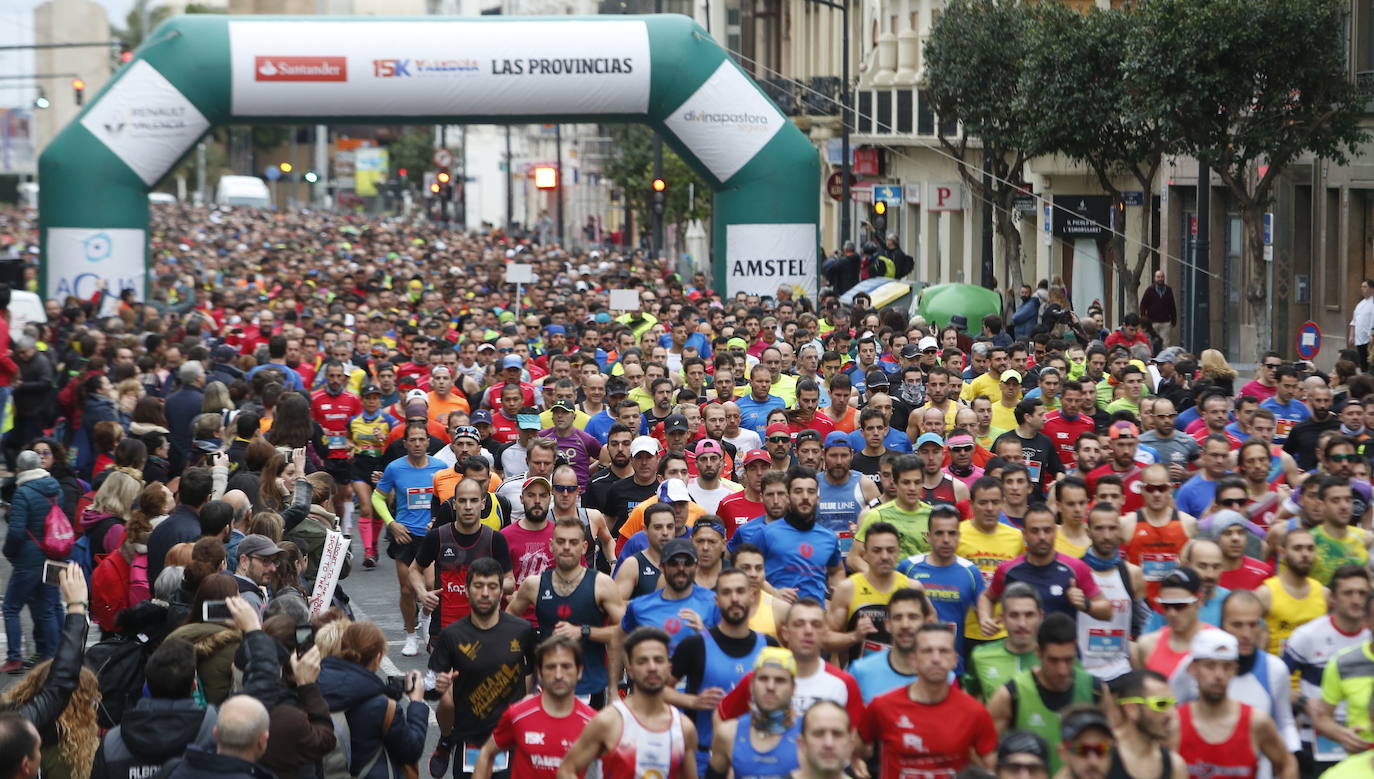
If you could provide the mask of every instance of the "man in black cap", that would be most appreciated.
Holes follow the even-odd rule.
[[[596,438],[601,444],[606,445],[609,428],[616,423],[616,408],[627,396],[629,388],[624,379],[617,377],[603,378],[605,391],[603,408],[599,412],[592,414],[584,429],[589,434]]]
[[[262,588],[268,584],[270,577],[277,567],[278,560],[277,556],[282,550],[268,537],[258,534],[251,534],[242,539],[237,547],[238,561],[233,576],[238,587],[240,596],[251,605],[261,614],[266,604],[266,597]]]
[[[1043,738],[1036,734],[1025,730],[1012,730],[1002,736],[997,751],[996,779],[1020,779],[1027,776],[1034,777],[1045,777],[1049,775],[1049,750]]]
[[[672,413],[663,420],[663,436],[665,443],[665,450],[671,452],[684,452],[690,436],[690,422],[683,413]]]
[[[579,489],[585,491],[590,478],[591,465],[599,460],[602,445],[596,438],[574,425],[577,414],[573,401],[561,399],[554,402],[550,407],[553,425],[538,432],[539,437],[554,441],[558,455],[572,465],[577,475]]]

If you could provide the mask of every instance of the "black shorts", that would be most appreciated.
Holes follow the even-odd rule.
[[[351,471],[352,481],[364,483],[373,486],[372,472],[380,472],[384,470],[380,457],[369,455],[357,454],[352,458]]]
[[[349,459],[335,458],[335,459],[325,459],[323,470],[331,476],[337,484],[346,485],[351,482],[351,464]]]
[[[409,565],[413,563],[420,549],[423,537],[412,534],[412,540],[406,543],[399,543],[389,531],[383,531],[387,533],[388,541],[386,552],[391,559],[399,561]]]

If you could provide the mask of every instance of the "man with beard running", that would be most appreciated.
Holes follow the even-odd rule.
[[[1116,686],[1121,713],[1119,724],[1115,729],[1111,728],[1105,715],[1097,707],[1073,706],[1061,713],[1062,729],[1061,756],[1071,779],[1163,779],[1187,776],[1187,768],[1181,757],[1169,748],[1176,731],[1176,703],[1165,679],[1154,671],[1132,671],[1119,680]],[[1096,771],[1084,770],[1092,766]]]
[[[626,671],[631,681],[631,691],[624,700],[617,700],[590,720],[558,769],[557,779],[578,779],[595,760],[600,759],[603,775],[609,778],[658,776],[667,779],[687,779],[698,775],[696,764],[697,734],[693,722],[664,699],[670,672],[669,648],[670,638],[663,630],[643,626],[632,632],[625,642]]]
[[[482,522],[484,502],[487,496],[484,485],[468,477],[458,484],[452,501],[456,508],[455,520],[435,529],[421,540],[419,550],[409,570],[409,579],[412,590],[417,593],[425,610],[438,618],[437,633],[471,612],[466,589],[468,570],[474,561],[484,558],[495,559],[507,576],[511,570],[510,553],[506,538]]]
[[[1273,656],[1282,656],[1287,642],[1297,628],[1328,614],[1328,592],[1320,582],[1309,576],[1315,560],[1315,542],[1310,531],[1296,529],[1288,532],[1283,540],[1281,564],[1276,575],[1265,579],[1254,592],[1263,607],[1269,640],[1267,649]]]
[[[1083,667],[1100,680],[1109,682],[1131,671],[1129,644],[1138,634],[1135,626],[1145,620],[1136,614],[1146,585],[1140,568],[1123,560],[1120,553],[1121,537],[1120,520],[1116,507],[1100,502],[1089,510],[1087,521],[1090,543],[1082,558],[1091,570],[1093,578],[1111,605],[1111,616],[1103,621],[1085,613],[1077,614],[1080,655]]]
[[[539,692],[507,708],[479,754],[473,779],[491,779],[498,752],[511,752],[510,779],[554,779],[559,766],[579,734],[596,714],[596,709],[575,698],[574,691],[584,673],[582,649],[576,640],[566,635],[554,635],[541,642],[535,649],[534,665],[539,683]]]
[[[706,776],[710,778],[725,777],[732,771],[736,777],[786,777],[799,766],[797,745],[801,717],[792,710],[791,701],[795,685],[796,661],[788,649],[769,647],[762,650],[755,661],[750,689],[753,705],[750,712],[738,718],[724,721],[715,731]]]
[[[583,668],[576,687],[576,695],[587,697],[594,708],[600,709],[614,692],[610,679],[619,679],[619,667],[607,668],[607,648],[618,640],[619,622],[624,615],[625,605],[610,575],[587,568],[583,562],[587,547],[583,525],[575,518],[564,517],[555,521],[550,544],[555,567],[524,579],[507,608],[507,613],[518,616],[527,614],[532,606],[537,619],[536,627],[540,638],[564,637],[578,642],[579,665]]]
[[[675,649],[683,639],[716,624],[720,617],[713,593],[695,583],[698,556],[690,538],[674,538],[663,547],[662,587],[630,600],[620,624],[623,632],[628,635],[644,625],[665,630],[670,637],[671,649]]]
[[[583,528],[588,547],[586,552],[588,568],[610,574],[611,563],[615,558],[615,543],[603,514],[598,510],[584,507],[581,503],[576,472],[570,464],[556,465],[552,478],[553,492],[552,520],[556,523],[559,519],[570,518],[577,520]]]
[[[1277,726],[1267,712],[1253,708],[1232,698],[1229,688],[1238,666],[1239,650],[1236,638],[1221,630],[1209,630],[1194,636],[1190,646],[1191,662],[1187,671],[1196,682],[1199,698],[1179,708],[1178,752],[1186,764],[1190,777],[1255,777],[1261,756],[1270,759],[1276,779],[1294,779],[1298,776],[1296,759],[1286,748]]]
[[[520,491],[520,501],[524,509],[522,517],[500,531],[509,544],[515,588],[519,589],[527,578],[537,577],[553,565],[550,543],[553,535],[553,526],[549,519],[549,508],[551,497],[551,485],[547,478],[540,476],[532,476],[525,479]]]
[[[769,637],[755,632],[748,627],[751,593],[748,577],[743,571],[732,569],[719,574],[715,601],[721,618],[718,624],[705,631],[684,637],[673,651],[671,677],[664,698],[669,703],[693,714],[698,734],[698,765],[701,775],[705,776],[712,743],[712,715],[721,699],[738,685],[767,646],[777,644]],[[673,689],[680,680],[686,680],[685,693]]]
[[[443,777],[448,773],[451,754],[457,746],[461,760],[453,774],[464,778],[474,771],[479,751],[496,727],[503,713],[526,694],[526,677],[535,644],[535,633],[528,621],[500,611],[504,574],[499,564],[489,558],[476,560],[469,566],[466,585],[472,612],[440,632],[431,655],[425,680],[427,697],[444,700],[435,713],[441,736],[428,764],[432,777]]]
[[[765,554],[767,580],[776,589],[796,589],[798,597],[810,597],[824,603],[828,583],[831,590],[843,580],[844,571],[839,550],[838,538],[834,532],[816,524],[816,508],[818,501],[818,480],[814,471],[795,466],[788,473],[789,510],[781,521],[767,524],[755,543]]]

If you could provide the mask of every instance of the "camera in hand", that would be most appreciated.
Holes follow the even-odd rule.
[[[408,676],[404,675],[387,675],[385,683],[388,694],[392,697],[399,698],[412,692],[412,685]]]

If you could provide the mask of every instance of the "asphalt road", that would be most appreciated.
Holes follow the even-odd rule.
[[[429,657],[422,646],[417,657],[402,657],[401,650],[405,641],[404,623],[400,613],[395,563],[383,554],[376,569],[368,570],[361,567],[363,552],[360,539],[355,537],[353,543],[353,564],[351,574],[341,585],[350,598],[356,619],[372,621],[382,629],[388,640],[389,654],[382,662],[381,675],[400,675],[413,670],[424,672]],[[429,755],[438,739],[437,724],[431,712],[426,748],[421,763],[421,777],[428,777],[427,763]],[[26,656],[33,652],[31,627],[26,610],[23,617]],[[0,557],[0,585],[8,581],[10,570],[9,562]],[[0,691],[5,690],[16,682],[21,676],[0,675]],[[93,626],[89,634],[92,643],[99,639],[99,629]],[[0,631],[0,649],[7,645],[6,637]]]

